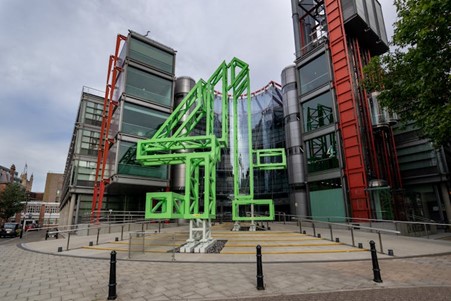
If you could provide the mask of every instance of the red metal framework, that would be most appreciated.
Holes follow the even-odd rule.
[[[339,125],[342,138],[345,174],[347,179],[352,216],[356,218],[371,218],[369,196],[366,190],[367,182],[362,146],[359,129],[357,106],[353,90],[352,80],[342,12],[341,8],[341,4],[339,0],[325,0],[325,10],[329,33],[329,45],[332,62],[332,67],[334,75],[334,85],[337,97],[338,111],[340,121]]]
[[[110,56],[109,60],[107,77],[102,118],[102,122],[99,140],[98,154],[97,158],[94,189],[92,202],[91,219],[91,223],[98,222],[100,217],[100,212],[102,208],[102,204],[106,185],[108,184],[109,179],[105,179],[105,169],[108,157],[109,150],[113,143],[113,139],[109,137],[110,126],[113,113],[118,104],[117,100],[113,99],[116,83],[119,75],[122,70],[118,64],[119,52],[123,41],[126,41],[127,37],[119,34],[117,34],[115,54]]]
[[[377,158],[377,156],[374,133],[371,118],[371,114],[367,102],[368,96],[364,88],[358,87],[359,94],[361,101],[361,105],[363,116],[361,116],[363,125],[365,129],[366,138],[366,142],[368,150],[368,161],[371,165],[372,176],[378,179],[382,178]],[[361,52],[361,46],[359,40],[356,38],[352,38],[348,40],[351,45],[353,50],[352,54],[355,61],[355,64],[357,76],[357,83],[362,82],[363,80],[363,58],[367,62],[370,58],[370,53],[368,49],[363,49]]]

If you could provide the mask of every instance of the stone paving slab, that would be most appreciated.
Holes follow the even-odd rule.
[[[442,288],[451,288],[451,255],[385,260],[380,261],[381,274],[384,282],[379,284],[372,281],[373,277],[370,260],[343,262],[301,262],[264,264],[263,268],[266,290],[260,292],[256,288],[256,268],[254,263],[235,264],[231,263],[199,263],[118,261],[117,266],[117,300],[228,300],[250,296],[254,300],[273,300],[279,300],[278,296],[291,296],[297,294],[323,293],[330,297],[335,292],[362,290],[378,290],[390,288],[405,288],[431,286]],[[27,251],[10,244],[10,246],[0,246],[0,300],[105,300],[108,295],[109,262],[105,260],[64,256],[58,256]],[[304,300],[302,299],[285,299],[289,300]]]
[[[244,232],[234,233],[223,230],[232,225],[221,224],[218,231],[212,233],[215,238],[230,238],[230,245],[243,244],[248,245],[245,251],[241,250],[241,254],[226,254],[228,248],[227,243],[224,249],[224,254],[209,254],[204,256],[196,254],[155,254],[148,245],[144,254],[137,245],[131,257],[135,260],[168,261],[172,260],[194,262],[255,262],[255,257],[251,245],[282,243],[286,245],[281,249],[277,249],[280,254],[271,254],[271,248],[263,248],[263,254],[266,254],[265,260],[269,262],[302,261],[358,260],[369,258],[369,253],[352,247],[352,241],[349,230],[333,229],[333,237],[330,237],[330,229],[317,227],[315,232],[322,233],[322,239],[312,236],[299,234],[299,227],[294,223],[271,223],[271,231]],[[54,239],[24,244],[25,248],[46,253],[73,256],[89,256],[99,258],[109,258],[112,249],[118,250],[118,259],[125,259],[129,258],[127,240],[115,242],[119,233],[103,234],[99,237],[99,246],[95,245],[96,235],[86,236],[72,235],[70,239],[70,249],[66,251],[67,239]],[[451,240],[437,240],[381,234],[382,248],[380,247],[379,234],[356,230],[354,234],[354,245],[362,244],[364,249],[369,249],[369,240],[374,240],[379,253],[382,249],[384,253],[378,256],[383,259],[394,258],[387,255],[388,249],[392,249],[396,258],[401,257],[451,253]],[[153,235],[155,228],[148,229],[150,236],[145,238],[147,243],[170,244],[181,244],[187,236],[187,225],[179,227],[168,227],[161,229],[161,233]],[[333,243],[331,239],[339,238],[341,242],[332,248],[348,251],[346,252],[325,252],[317,254],[308,252],[308,246],[304,253],[290,254],[290,247],[286,244],[295,243],[321,243],[328,244]],[[313,229],[303,226],[303,230],[312,235]],[[272,242],[274,234],[281,236],[280,241]],[[94,243],[94,247],[90,249],[86,248],[90,241]],[[172,247],[164,247],[158,251],[170,251]],[[129,238],[129,232],[123,234],[124,239]],[[57,252],[58,247],[62,247],[64,251],[60,253]]]

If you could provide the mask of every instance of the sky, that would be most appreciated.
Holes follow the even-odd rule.
[[[127,35],[129,29],[142,34],[150,31],[149,37],[176,50],[176,76],[190,76],[197,80],[201,78],[207,79],[222,61],[238,57],[251,65],[251,90],[257,90],[272,80],[279,82],[281,70],[294,62],[294,43],[290,0],[189,0],[136,0],[132,1],[114,0],[41,0],[37,1],[19,0],[0,0],[0,165],[7,167],[14,163],[19,174],[27,167],[28,175],[34,174],[33,192],[44,192],[47,172],[63,173],[83,85],[104,91],[109,55],[113,53],[117,33]],[[389,40],[393,33],[392,25],[396,15],[392,0],[379,0],[382,5]]]

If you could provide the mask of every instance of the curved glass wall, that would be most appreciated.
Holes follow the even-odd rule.
[[[264,91],[257,94],[253,94],[251,98],[252,134],[252,146],[254,150],[260,149],[285,148],[285,141],[284,124],[281,89],[271,85]],[[266,199],[270,198],[274,200],[276,205],[281,201],[286,200],[288,205],[288,176],[286,170],[273,170],[263,171],[254,169],[254,197],[257,199]],[[240,192],[244,194],[249,193],[249,168],[250,164],[248,140],[247,115],[247,99],[243,98],[238,100],[238,120],[239,124],[238,129],[239,167],[239,178]],[[218,198],[226,199],[233,194],[233,152],[229,149],[225,149],[222,154],[222,158],[217,167],[217,189]],[[222,123],[221,118],[221,96],[216,96],[215,101],[215,134],[219,136]],[[233,148],[233,126],[231,121],[229,124],[229,146]],[[230,100],[229,107],[229,119],[233,120],[232,103]],[[268,163],[277,158],[268,158],[263,159]]]

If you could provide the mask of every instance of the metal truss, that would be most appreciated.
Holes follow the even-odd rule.
[[[228,147],[229,135],[229,96],[232,104],[233,120],[233,149],[234,191],[232,203],[232,217],[234,221],[247,221],[274,220],[274,205],[272,200],[253,200],[254,187],[253,178],[253,168],[268,170],[286,168],[285,149],[252,150],[252,138],[250,99],[251,100],[249,70],[248,64],[234,57],[228,65],[224,61],[207,81],[199,80],[193,88],[151,139],[138,141],[136,159],[145,166],[186,164],[185,183],[185,194],[170,192],[154,192],[146,194],[146,218],[152,219],[165,218],[181,218],[191,220],[190,240],[197,240],[194,229],[202,229],[201,242],[211,238],[209,228],[210,220],[216,218],[216,166],[221,157],[221,149]],[[239,161],[240,151],[238,147],[238,99],[247,94],[247,118],[249,157],[249,195],[240,195],[239,186]],[[220,137],[214,136],[214,99],[216,86],[221,86],[222,100],[221,126]],[[205,135],[197,136],[190,136],[201,120],[205,120]],[[266,207],[265,216],[256,216],[253,211],[255,205]],[[251,206],[251,216],[247,215],[245,211],[239,210],[239,206]],[[203,191],[200,191],[201,181],[203,181]],[[178,152],[183,149],[187,152]]]

